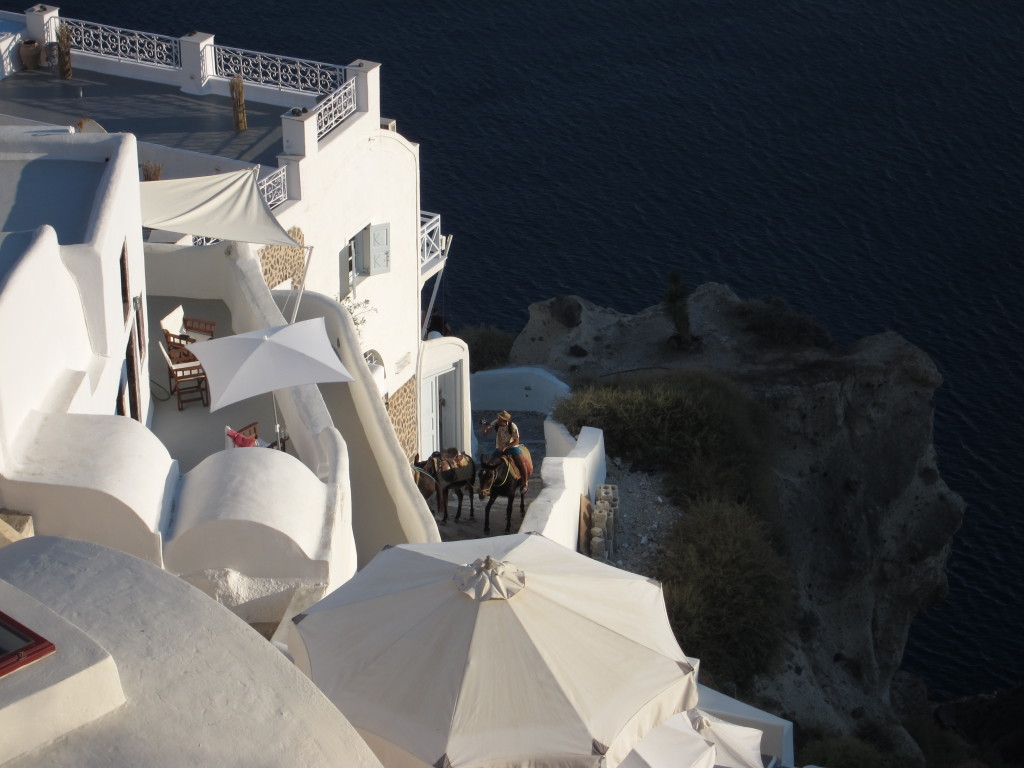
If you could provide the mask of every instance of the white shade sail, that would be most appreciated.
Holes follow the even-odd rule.
[[[523,768],[616,767],[642,736],[668,716],[697,704],[695,672],[671,632],[660,584],[580,555],[538,534],[519,534],[481,540],[398,546],[382,551],[356,576],[296,619],[289,643],[299,664],[357,728],[385,764],[390,766],[464,768],[514,765]]]
[[[140,190],[143,227],[226,240],[273,245],[302,246],[290,237],[280,224],[266,203],[257,185],[257,167],[229,173],[180,179],[140,182]]]

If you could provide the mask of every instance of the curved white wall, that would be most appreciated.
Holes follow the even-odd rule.
[[[43,414],[33,412],[20,437],[26,448],[17,467],[8,471],[0,481],[5,502],[10,508],[32,514],[37,535],[56,535],[90,541],[124,551],[159,565],[163,563],[161,551],[161,531],[167,519],[178,476],[177,465],[157,437],[136,421],[122,417],[75,414]]]
[[[409,465],[379,394],[376,384],[361,354],[356,333],[346,310],[333,300],[315,293],[308,293],[303,299],[298,319],[320,316],[324,317],[329,337],[338,347],[339,357],[354,378],[354,382],[325,384],[320,387],[334,422],[349,444],[350,474],[353,525],[360,566],[365,565],[384,545],[440,541],[436,523],[422,496],[415,487]]]
[[[0,249],[5,261],[14,256],[17,263],[10,269],[0,292],[0,327],[6,329],[0,338],[0,388],[0,472],[5,472],[11,461],[16,461],[14,440],[23,422],[33,410],[45,407],[53,400],[67,408],[82,376],[89,366],[91,351],[78,286],[62,260],[56,234],[52,228],[45,226],[33,233],[7,234],[0,243]],[[79,378],[72,380],[73,371],[79,372]]]
[[[279,577],[316,575],[326,576],[333,557],[328,538],[323,535],[334,527],[333,510],[329,508],[326,487],[295,458],[281,451],[265,450],[227,450],[211,455],[183,477],[174,521],[165,546],[165,558],[168,569],[179,574],[219,567],[231,568],[251,576]],[[311,567],[312,561],[320,561],[323,565]]]

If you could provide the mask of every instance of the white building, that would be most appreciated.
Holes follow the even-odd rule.
[[[466,344],[451,337],[424,341],[423,316],[448,254],[439,216],[419,210],[419,151],[379,115],[379,65],[364,61],[338,66],[277,57],[272,79],[263,54],[217,46],[210,34],[172,38],[60,18],[57,8],[39,5],[22,14],[0,13],[0,157],[4,169],[0,320],[8,331],[0,342],[7,361],[0,372],[0,508],[33,515],[36,533],[75,537],[118,548],[167,568],[220,599],[253,624],[271,624],[341,583],[385,544],[438,540],[437,528],[407,469],[411,455],[471,441]],[[160,319],[178,304],[189,314],[215,319],[221,336],[321,315],[340,358],[357,380],[351,384],[294,387],[210,414],[198,403],[178,410],[167,401],[168,371],[160,347]],[[209,177],[252,168],[260,175],[259,188],[277,220],[306,248],[194,239],[211,231],[143,230],[140,172],[166,179]],[[280,424],[289,437],[289,452],[224,450],[224,430],[256,421],[270,440]],[[235,131],[229,90],[234,74],[243,76],[248,131]],[[54,41],[61,23],[71,32],[73,78],[61,80]],[[18,56],[25,40],[45,41],[43,67]]]

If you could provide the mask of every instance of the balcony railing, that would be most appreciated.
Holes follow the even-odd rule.
[[[250,83],[323,95],[332,94],[346,83],[345,68],[334,65],[215,45],[214,52],[216,75],[225,78],[241,75],[246,82]]]
[[[287,166],[283,166],[278,169],[263,179],[258,182],[258,188],[271,210],[287,200]]]
[[[316,107],[317,115],[317,136],[320,140],[356,110],[357,106],[355,79],[350,79]]]
[[[71,18],[61,18],[60,21],[67,25],[71,34],[71,49],[99,55],[173,69],[181,69],[181,55],[179,39],[162,35],[119,28]]]
[[[441,214],[420,211],[420,263],[421,267],[442,256],[444,252],[444,238],[441,232]]]

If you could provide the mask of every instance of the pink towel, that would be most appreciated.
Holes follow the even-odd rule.
[[[258,444],[255,438],[247,437],[232,429],[228,429],[227,433],[237,447],[254,447]]]

